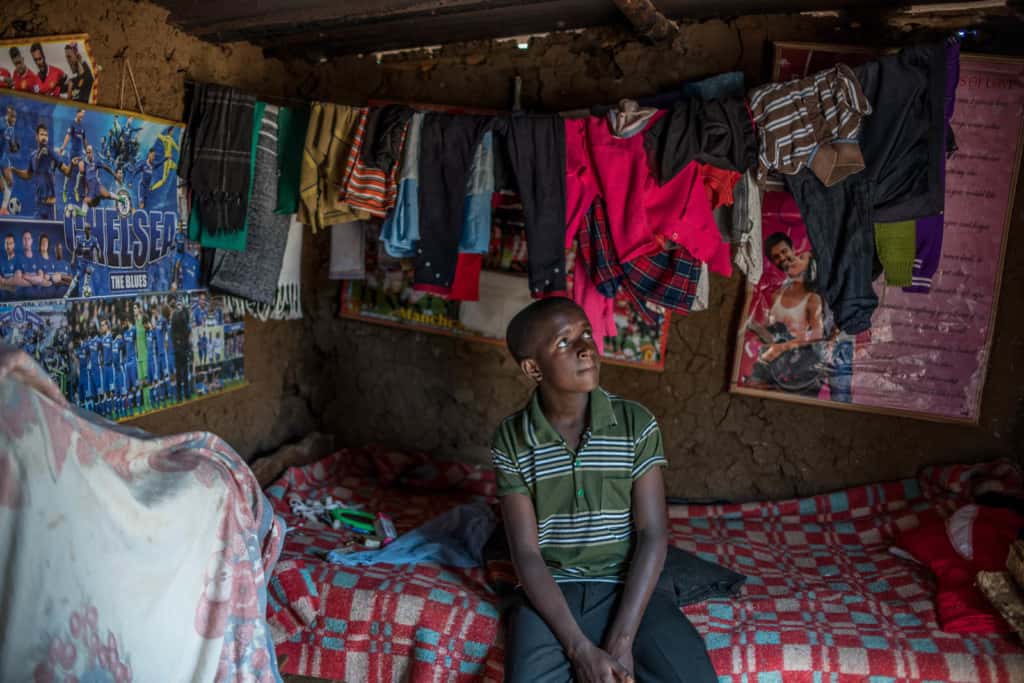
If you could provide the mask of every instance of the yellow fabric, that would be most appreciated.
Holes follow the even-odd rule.
[[[301,222],[311,227],[314,232],[334,224],[368,219],[370,214],[350,207],[338,199],[344,180],[345,163],[353,143],[353,134],[360,115],[358,108],[328,103],[314,102],[311,108],[309,124],[306,134],[300,179],[300,201],[298,215]]]

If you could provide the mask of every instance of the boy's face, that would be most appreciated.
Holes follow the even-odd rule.
[[[590,323],[583,311],[574,307],[566,306],[555,309],[537,326],[532,355],[521,363],[522,370],[534,380],[561,392],[588,393],[599,386],[600,362]]]

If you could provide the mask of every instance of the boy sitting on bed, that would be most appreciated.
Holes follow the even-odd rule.
[[[507,328],[507,346],[524,373],[537,387],[527,407],[503,420],[493,439],[492,452],[511,555],[525,599],[511,610],[506,632],[506,682],[658,683],[718,681],[700,636],[667,593],[654,590],[663,566],[667,545],[667,524],[661,467],[666,465],[659,428],[652,414],[640,404],[610,395],[599,387],[599,358],[588,319],[582,309],[567,298],[538,300],[518,313]]]

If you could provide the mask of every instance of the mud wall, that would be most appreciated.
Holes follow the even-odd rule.
[[[642,45],[623,30],[602,29],[535,38],[525,51],[508,42],[452,45],[436,53],[351,57],[320,64],[266,60],[256,48],[243,44],[211,46],[166,26],[166,12],[147,3],[107,0],[98,13],[70,0],[47,0],[0,8],[2,37],[89,31],[98,63],[105,67],[102,103],[116,106],[120,67],[116,58],[126,47],[148,112],[179,119],[184,76],[235,85],[263,95],[294,94],[298,89],[335,102],[362,103],[372,97],[507,109],[512,76],[522,76],[524,107],[554,111],[651,93],[685,79],[740,68],[751,82],[762,80],[772,40],[851,41],[851,28],[808,17],[761,17],[686,26],[683,51]],[[1020,312],[1024,283],[1024,197],[1018,192],[980,426],[968,427],[794,405],[729,395],[727,388],[742,280],[713,277],[710,310],[674,322],[664,374],[606,366],[601,381],[611,390],[646,403],[661,419],[670,466],[666,476],[670,495],[721,498],[778,497],[816,492],[866,481],[906,476],[924,464],[978,459],[1024,452],[1024,313]],[[159,433],[203,428],[220,434],[250,457],[317,427],[337,434],[340,443],[358,445],[373,441],[460,457],[483,458],[493,425],[524,402],[529,390],[506,355],[496,347],[336,319],[337,289],[325,278],[326,239],[307,235],[304,252],[304,321],[247,324],[246,366],[250,387],[137,420],[138,426]]]
[[[12,38],[85,32],[90,34],[94,60],[101,66],[100,104],[118,107],[124,55],[130,60],[146,114],[181,120],[186,78],[229,84],[265,95],[280,95],[293,88],[298,80],[280,61],[264,59],[261,50],[245,43],[215,46],[192,38],[166,25],[167,11],[149,3],[126,0],[83,2],[76,0],[48,0],[0,5],[0,38]],[[269,449],[315,427],[316,423],[305,401],[299,396],[300,378],[307,372],[298,368],[312,352],[299,323],[250,324],[247,328],[247,374],[252,386],[232,393],[147,416],[135,422],[136,426],[159,433],[206,429],[218,432],[246,456]],[[128,85],[125,106],[136,110],[135,100]]]

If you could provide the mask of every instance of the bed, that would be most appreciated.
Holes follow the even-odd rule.
[[[926,569],[889,552],[897,531],[914,527],[920,515],[930,510],[950,511],[967,500],[970,482],[981,475],[997,481],[1014,467],[1002,462],[983,465],[931,468],[912,478],[802,499],[737,505],[671,505],[669,511],[672,543],[749,576],[737,598],[712,600],[684,609],[704,637],[721,683],[817,681],[962,681],[999,683],[1024,680],[1024,648],[1010,635],[954,635],[938,631],[932,595],[935,588]],[[392,514],[400,531],[413,528],[444,510],[479,496],[493,502],[494,480],[487,468],[457,463],[435,464],[425,455],[369,450],[345,450],[312,465],[288,470],[267,492],[276,510],[287,519],[290,529],[270,586],[268,616],[282,672],[340,681],[501,681],[503,656],[498,601],[483,569],[377,565],[355,569],[327,564],[323,554],[343,542],[344,534],[321,526],[301,525],[287,503],[288,495],[345,497]]]

